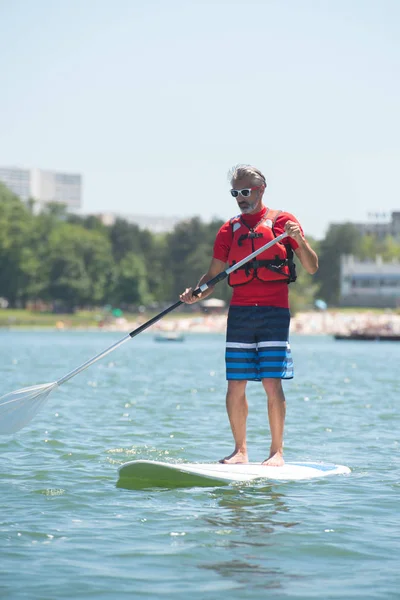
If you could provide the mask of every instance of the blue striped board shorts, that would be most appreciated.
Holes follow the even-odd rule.
[[[265,306],[230,306],[228,314],[225,359],[227,380],[239,380],[260,381],[264,378],[292,379],[294,375],[292,355],[288,339],[289,335],[290,315],[289,309],[285,308]]]

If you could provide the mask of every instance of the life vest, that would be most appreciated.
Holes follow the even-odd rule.
[[[233,287],[245,284],[256,278],[264,282],[279,281],[288,283],[296,281],[296,271],[293,259],[293,251],[291,247],[278,242],[272,247],[261,253],[253,260],[248,262],[230,274],[228,280],[229,285]],[[268,209],[266,213],[260,222],[251,228],[245,223],[241,215],[230,219],[232,234],[232,243],[228,257],[229,266],[233,265],[274,239],[275,239],[274,226],[277,218],[282,211]]]

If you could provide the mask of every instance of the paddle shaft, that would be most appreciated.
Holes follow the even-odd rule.
[[[86,362],[57,381],[57,385],[61,385],[99,360],[116,349],[127,341],[139,334],[150,327],[171,312],[184,303],[180,300],[175,303],[140,326],[132,331],[123,338],[102,352]],[[204,283],[193,291],[193,295],[197,296],[226,278],[233,272],[260,254],[287,237],[287,233],[283,233],[278,236],[237,263],[234,264],[207,282]]]

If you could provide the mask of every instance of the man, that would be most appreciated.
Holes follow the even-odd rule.
[[[226,406],[235,443],[234,452],[219,462],[234,464],[248,462],[246,435],[246,426],[248,406],[245,392],[247,381],[261,381],[268,398],[268,411],[271,439],[269,457],[262,463],[269,466],[280,466],[284,464],[283,453],[283,439],[286,405],[281,379],[293,379],[293,363],[288,340],[290,319],[288,291],[288,283],[296,279],[295,268],[292,258],[293,250],[307,272],[314,274],[318,268],[318,257],[305,238],[302,229],[296,218],[289,213],[268,208],[263,204],[263,197],[266,187],[266,180],[262,172],[250,165],[241,165],[232,169],[230,175],[232,196],[236,198],[241,214],[223,225],[216,236],[212,261],[206,274],[201,277],[198,286],[214,277],[227,268],[226,264],[232,265],[284,232],[290,236],[279,242],[230,275],[228,282],[233,288],[228,316],[226,342],[226,376],[228,383],[226,399]],[[212,287],[197,297],[193,297],[193,288],[187,288],[179,298],[188,305],[203,299],[212,292]]]

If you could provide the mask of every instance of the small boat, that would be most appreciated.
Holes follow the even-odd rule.
[[[155,335],[154,340],[158,342],[172,341],[175,342],[183,342],[185,338],[184,337],[183,333],[179,332],[169,331],[163,331],[165,332],[160,332]]]
[[[400,334],[391,334],[372,332],[359,332],[361,333],[337,334],[334,335],[334,339],[339,340],[346,340],[369,341],[400,341]]]

